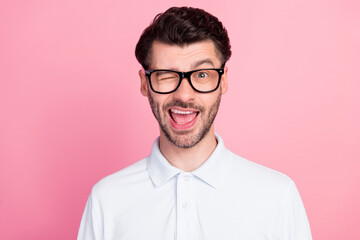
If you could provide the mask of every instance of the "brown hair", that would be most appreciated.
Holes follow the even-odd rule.
[[[229,38],[226,30],[218,19],[214,16],[201,9],[188,7],[173,7],[162,13],[158,14],[150,25],[143,32],[136,46],[135,53],[137,60],[146,70],[150,65],[149,61],[153,42],[158,41],[166,44],[183,46],[189,44],[206,40],[212,40],[220,56],[222,68],[229,59],[231,55],[231,49]]]

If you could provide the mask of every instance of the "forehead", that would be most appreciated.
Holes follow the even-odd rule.
[[[152,49],[150,59],[150,67],[153,69],[170,69],[183,71],[187,71],[192,70],[199,67],[212,67],[216,68],[221,67],[221,62],[214,43],[210,40],[198,42],[182,46],[176,45],[171,45],[156,41],[153,42]]]

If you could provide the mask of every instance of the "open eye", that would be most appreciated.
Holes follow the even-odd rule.
[[[204,78],[208,77],[208,74],[206,72],[200,71],[202,72],[197,72],[196,77],[197,78]]]

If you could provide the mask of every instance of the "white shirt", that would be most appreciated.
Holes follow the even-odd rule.
[[[216,134],[218,142],[216,149],[204,164],[192,172],[185,172],[170,165],[161,153],[159,147],[158,138],[154,144],[150,156],[116,173],[104,178],[93,187],[84,211],[78,235],[78,240],[172,240],[230,240],[234,239],[251,240],[312,240],[311,233],[304,207],[294,183],[287,176],[244,159],[226,149],[221,138]]]

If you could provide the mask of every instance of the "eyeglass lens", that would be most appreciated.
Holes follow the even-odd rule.
[[[156,71],[151,74],[151,79],[150,79],[152,86],[155,91],[162,92],[170,92],[176,89],[179,84],[180,78],[179,74],[175,72],[169,71]],[[219,73],[215,70],[200,70],[192,73],[189,80],[190,80],[193,86],[196,90],[205,92],[214,90],[217,87],[219,79]]]

